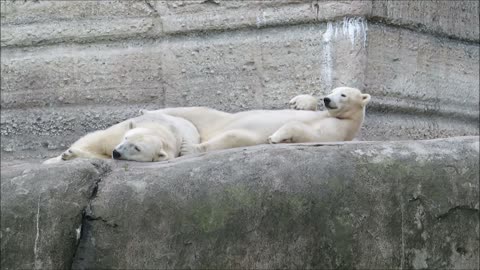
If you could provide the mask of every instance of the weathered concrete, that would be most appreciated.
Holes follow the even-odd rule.
[[[40,265],[46,268],[69,268],[74,252],[73,269],[228,268],[317,268],[380,269],[409,268],[477,269],[479,261],[479,137],[461,137],[428,141],[366,142],[327,146],[315,145],[268,145],[215,152],[158,163],[112,162],[71,161],[59,166],[40,166],[32,164],[12,165],[2,164],[2,200],[1,255],[2,269],[27,268]],[[75,231],[83,223],[80,244],[75,252]],[[97,193],[91,190],[100,179]]]
[[[7,47],[56,44],[65,42],[86,43],[137,38],[167,38],[171,36],[195,32],[232,30],[246,28],[262,28],[276,26],[332,21],[347,16],[351,17],[364,16],[371,12],[371,3],[367,1],[361,2],[342,3],[335,1],[326,1],[321,3],[297,1],[261,1],[255,2],[190,0],[188,1],[94,1],[86,4],[81,1],[60,2],[44,1],[30,2],[2,1],[2,28],[5,32],[2,36],[2,46]],[[70,22],[81,22],[81,27]]]
[[[194,37],[171,38],[160,42],[146,42],[137,45],[117,43],[92,47],[74,46],[62,49],[54,48],[33,48],[19,52],[7,50],[2,53],[2,102],[5,109],[51,106],[61,106],[67,104],[117,104],[154,103],[164,106],[210,105],[220,109],[233,110],[252,108],[271,107],[288,101],[292,94],[310,92],[315,85],[323,92],[329,91],[333,84],[343,84],[349,81],[353,86],[360,87],[364,76],[366,32],[355,27],[364,27],[364,22],[360,19],[330,24],[331,34],[325,35],[328,24],[292,26],[286,31],[277,28],[214,34],[206,37],[207,41]],[[353,28],[357,35],[352,43],[351,37],[343,32],[343,27]],[[330,74],[318,74],[328,69]],[[341,31],[335,38],[334,30]],[[329,42],[325,44],[326,37]]]
[[[478,66],[479,60],[479,49],[478,45],[462,43],[435,37],[423,35],[410,30],[393,28],[375,24],[369,24],[368,61],[366,74],[366,87],[378,103],[388,106],[392,106],[387,100],[399,107],[404,107],[405,111],[418,109],[417,114],[439,114],[447,116],[461,118],[478,119],[478,109],[479,91],[472,91],[479,88],[479,81],[474,78],[479,78],[479,70],[473,67]]]
[[[365,78],[365,88],[374,97],[367,111],[365,126],[367,132],[363,132],[363,139],[376,140],[415,139],[434,138],[478,134],[479,108],[479,45],[421,34],[411,30],[392,27],[381,24],[369,24],[366,73]]]
[[[440,0],[420,1],[372,0],[372,12],[369,17],[374,20],[378,20],[392,25],[396,25],[420,31],[427,32],[458,39],[479,42],[479,1],[444,1]]]
[[[478,134],[479,53],[478,36],[478,3],[474,1],[341,1],[262,1],[256,2],[201,0],[193,1],[1,1],[1,107],[2,160],[41,158],[56,155],[79,137],[90,131],[108,126],[137,114],[138,109],[172,106],[208,106],[232,112],[258,108],[284,108],[291,97],[301,93],[325,94],[334,87],[346,85],[360,88],[373,96],[367,115],[364,131],[358,140],[383,140],[429,138]]]

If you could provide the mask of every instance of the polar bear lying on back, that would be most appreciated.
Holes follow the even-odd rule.
[[[78,140],[68,149],[59,156],[45,161],[43,164],[50,164],[77,158],[89,158],[118,159],[140,161],[159,161],[171,159],[179,156],[182,143],[189,144],[198,144],[200,141],[199,133],[193,124],[185,119],[163,114],[154,114],[150,115],[145,115],[130,119],[122,122],[104,130],[96,131],[86,135]]]
[[[338,141],[348,141],[353,139],[359,130],[363,122],[365,114],[365,108],[371,97],[367,94],[362,94],[358,89],[346,87],[339,87],[323,99],[328,111],[306,111],[316,109],[317,99],[307,95],[298,96],[291,101],[292,105],[301,110],[262,110],[248,111],[231,114],[208,108],[200,107],[170,108],[153,111],[141,111],[145,115],[159,115],[166,114],[186,119],[195,125],[200,134],[202,142],[191,144],[187,142],[183,145],[182,154],[194,153],[269,143],[290,143]]]

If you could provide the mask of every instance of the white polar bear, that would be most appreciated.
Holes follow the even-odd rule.
[[[72,159],[77,158],[96,158],[111,159],[109,158],[138,161],[160,161],[174,158],[180,155],[182,143],[187,145],[200,143],[200,137],[198,132],[194,125],[185,119],[168,115],[158,114],[153,115],[144,115],[124,121],[106,129],[90,133],[76,141],[70,148],[57,157],[47,160],[42,164],[50,164]]]
[[[194,153],[269,143],[287,143],[348,141],[353,139],[359,130],[363,122],[365,114],[365,108],[371,97],[367,94],[362,94],[358,89],[347,87],[339,87],[323,99],[328,111],[284,110],[262,110],[248,111],[231,114],[208,108],[201,107],[170,108],[153,111],[141,111],[146,115],[165,114],[185,118],[195,125],[201,136],[201,143],[184,146],[183,154]],[[300,109],[316,109],[317,99],[307,95],[303,95],[293,98],[290,106]]]

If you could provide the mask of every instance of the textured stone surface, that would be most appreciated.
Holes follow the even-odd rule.
[[[106,127],[128,117],[135,116],[140,108],[160,108],[168,106],[208,106],[232,112],[260,108],[285,108],[289,99],[300,93],[323,95],[334,87],[346,85],[360,88],[373,96],[360,140],[380,140],[433,138],[478,134],[479,97],[478,66],[479,57],[478,32],[478,3],[474,1],[249,1],[199,1],[1,1],[2,34],[1,39],[1,107],[2,160],[41,158],[56,155],[79,137],[93,130]]]
[[[257,30],[239,31],[232,33],[217,33],[209,36],[204,40],[198,37],[173,38],[160,42],[148,42],[132,44],[116,43],[107,45],[85,46],[71,46],[62,49],[46,47],[34,48],[20,51],[12,50],[2,50],[2,103],[4,109],[46,106],[61,106],[67,104],[98,104],[153,103],[169,106],[205,105],[226,110],[234,110],[278,106],[279,101],[283,104],[296,94],[311,91],[327,93],[333,85],[348,84],[358,87],[362,86],[365,61],[366,23],[361,19],[325,24],[292,26],[287,29],[270,28]],[[356,36],[350,35],[347,31],[354,31]]]
[[[375,98],[377,102],[392,106],[382,99],[389,99],[399,107],[403,107],[407,110],[419,110],[418,114],[424,113],[437,114],[462,118],[478,119],[478,109],[479,91],[472,91],[479,88],[479,71],[476,67],[479,61],[479,49],[478,45],[462,43],[430,36],[426,36],[410,30],[393,28],[370,23],[369,28],[368,53],[368,60],[366,80],[366,88]]]
[[[30,268],[39,265],[50,268],[98,269],[205,268],[314,268],[383,269],[408,268],[477,269],[479,261],[479,137],[459,137],[429,141],[365,142],[331,145],[268,145],[215,152],[158,163],[71,161],[58,166],[41,166],[33,164],[2,163],[2,240],[1,255],[2,269]],[[82,224],[80,244],[75,250],[75,231]],[[35,258],[35,239],[38,234],[37,253]],[[98,192],[92,190],[98,180]]]
[[[96,185],[102,174],[108,169],[99,162],[77,161],[64,166],[45,167],[34,163],[18,163],[2,162],[1,171],[1,269],[70,269],[79,239],[83,216],[83,212],[92,196],[96,191]]]
[[[426,1],[406,1],[384,0],[373,0],[371,17],[388,23],[426,32],[430,32],[450,37],[479,42],[479,1],[444,1],[440,0]]]
[[[369,24],[367,53],[368,57],[365,74],[365,90],[374,97],[368,108],[363,139],[374,140],[412,139],[433,138],[478,134],[479,108],[479,48],[478,44],[457,41],[421,34],[411,30],[391,27],[380,24]]]

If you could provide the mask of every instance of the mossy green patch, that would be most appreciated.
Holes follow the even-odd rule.
[[[258,194],[249,190],[248,187],[242,185],[228,186],[221,194],[210,194],[206,199],[199,199],[196,203],[192,204],[192,218],[194,223],[199,225],[202,231],[206,233],[217,231],[225,227],[230,217],[240,210],[246,210],[254,207],[259,200]]]

